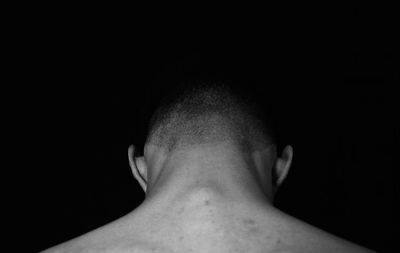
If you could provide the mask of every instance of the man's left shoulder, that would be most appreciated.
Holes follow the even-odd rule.
[[[105,249],[105,240],[101,240],[96,230],[89,232],[80,236],[74,238],[59,244],[38,253],[85,253],[104,252],[104,250],[99,250],[100,248]]]
[[[59,244],[38,253],[86,253],[99,252],[94,250],[94,249],[90,247],[90,244],[85,244],[78,236],[78,238]]]

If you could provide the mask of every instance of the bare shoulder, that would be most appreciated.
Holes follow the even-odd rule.
[[[305,251],[303,252],[342,252],[369,253],[376,252],[367,248],[330,233],[286,214],[282,213],[278,216],[283,220],[280,220],[281,224],[285,224],[286,229],[282,234],[283,237],[289,237],[293,239],[293,242],[298,245],[302,245],[302,247]]]
[[[109,224],[89,232],[80,236],[47,249],[38,253],[100,253],[98,252],[107,253],[145,253],[149,252],[156,253],[160,252],[167,253],[176,253],[165,245],[152,241],[150,243],[141,236],[138,228],[132,229],[129,223],[119,222],[121,221],[116,221]]]
[[[38,253],[64,253],[68,252],[73,253],[83,253],[86,251],[82,248],[76,247],[76,244],[75,247],[73,241],[70,242],[68,242],[57,245],[47,249],[40,252]]]
[[[76,239],[69,241],[40,252],[38,253],[100,253],[98,252],[107,253],[177,253],[169,248],[162,245],[156,244],[150,244],[143,241],[130,240],[128,244],[126,241],[115,243],[105,244],[99,240],[97,243],[87,243],[85,244]]]
[[[40,253],[87,253],[98,252],[94,246],[93,248],[93,244],[85,240],[85,235],[62,243],[54,246],[43,251],[39,252]]]
[[[112,232],[114,231],[109,231],[110,225],[106,225],[99,228],[72,239],[59,244],[40,252],[41,253],[84,253],[105,252],[111,252],[107,250],[113,245],[116,240],[116,236]]]
[[[230,216],[225,213],[223,218],[215,216],[219,219],[204,219],[200,216],[173,223],[168,219],[162,224],[158,220],[154,225],[148,219],[129,221],[119,222],[101,228],[41,252],[42,253],[92,253],[96,252],[113,253],[134,253],[161,252],[165,253],[186,252],[252,252],[256,253],[275,252],[287,253],[338,252],[373,252],[373,251],[324,231],[286,214],[278,212],[272,212],[267,215],[261,212],[246,214],[246,211]]]

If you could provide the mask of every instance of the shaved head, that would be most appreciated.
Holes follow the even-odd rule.
[[[168,95],[162,100],[150,121],[146,143],[152,144],[160,147],[168,152],[186,150],[193,147],[213,145],[223,142],[229,143],[242,152],[250,152],[264,148],[276,143],[271,124],[264,116],[259,104],[257,102],[255,94],[248,90],[235,88],[220,82],[191,81],[183,83],[170,91]]]

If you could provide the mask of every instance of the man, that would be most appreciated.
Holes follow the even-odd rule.
[[[218,253],[239,252],[371,252],[367,249],[316,228],[284,213],[273,206],[274,197],[278,187],[286,177],[292,162],[293,150],[291,146],[286,146],[279,157],[277,153],[277,141],[273,130],[268,122],[252,99],[224,85],[213,83],[198,82],[191,85],[186,84],[165,98],[151,119],[143,157],[135,157],[135,148],[131,145],[128,150],[129,162],[134,175],[146,194],[144,202],[132,212],[116,221],[70,241],[43,252],[194,252],[214,252]]]

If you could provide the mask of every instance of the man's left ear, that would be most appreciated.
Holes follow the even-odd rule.
[[[143,156],[141,157],[135,157],[134,154],[135,148],[132,144],[128,149],[128,157],[130,166],[133,174],[136,179],[137,180],[144,191],[146,194],[147,186],[147,165],[145,161]]]

